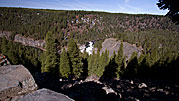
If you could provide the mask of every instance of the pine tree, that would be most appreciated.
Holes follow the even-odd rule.
[[[148,52],[145,56],[146,62],[150,68],[152,65],[151,58],[151,54],[149,53]]]
[[[138,67],[139,67],[138,63],[137,54],[138,53],[134,52],[133,53],[128,64],[126,68],[125,73],[124,75],[128,77],[135,77],[138,72]]]
[[[93,68],[94,68],[94,75],[98,76],[99,78],[100,67],[101,69],[100,64],[100,51],[98,50],[95,58],[93,59],[95,60]]]
[[[65,78],[69,78],[70,74],[71,74],[70,67],[70,63],[68,55],[65,49],[63,49],[63,50],[60,57],[60,62],[59,71],[62,77]]]
[[[155,49],[151,54],[150,59],[151,61],[151,65],[153,65],[159,60],[159,56],[157,50]]]
[[[95,73],[95,67],[94,69],[96,55],[94,51],[93,52],[89,57],[88,60],[88,76],[94,75]]]
[[[141,63],[145,57],[145,55],[143,54],[141,54],[138,59],[138,64],[142,64]]]
[[[85,53],[81,54],[82,56],[83,68],[83,72],[81,76],[84,78],[86,78],[88,75],[88,62],[89,54],[87,52],[83,52]]]
[[[116,71],[117,69],[116,75],[118,79],[121,73],[121,68],[124,66],[123,61],[123,56],[124,58],[123,53],[123,43],[121,41],[120,47],[118,51],[118,53],[115,58],[115,61],[118,66],[117,65]]]
[[[8,42],[6,38],[4,37],[2,38],[2,42],[1,49],[3,54],[6,55],[7,55],[8,51],[8,47],[7,46]]]
[[[68,52],[71,64],[72,72],[72,73],[75,78],[79,78],[80,77],[82,72],[83,72],[83,68],[82,65],[83,67],[82,58],[80,56],[80,50],[79,50],[77,45],[73,39],[70,39],[68,43]]]
[[[99,62],[100,65],[98,71],[98,77],[101,77],[102,76],[104,71],[105,71],[105,67],[109,64],[109,51],[108,53],[107,48],[104,53],[103,51],[100,57]]]
[[[18,57],[16,53],[15,54],[15,49],[12,41],[9,41],[8,44],[8,50],[7,55],[12,64],[17,64],[18,62]]]
[[[113,78],[116,78],[116,74],[117,70],[116,70],[118,65],[116,64],[115,59],[116,55],[114,50],[113,55],[110,60],[108,64],[105,68],[105,70],[103,74],[104,77],[107,78],[111,78],[109,79]]]
[[[48,32],[45,39],[46,44],[45,45],[45,50],[43,54],[43,56],[44,56],[42,60],[43,60],[42,63],[42,72],[49,72],[53,74],[54,74],[57,72],[56,68],[57,69],[58,62],[57,51],[57,43],[55,38],[52,33],[53,32]]]

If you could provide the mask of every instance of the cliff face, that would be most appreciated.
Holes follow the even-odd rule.
[[[35,40],[31,38],[27,38],[18,34],[16,36],[15,34],[14,41],[17,42],[21,43],[26,46],[30,46],[42,49],[43,50],[45,45],[45,41],[43,40]]]
[[[106,49],[109,51],[109,55],[111,58],[111,55],[112,57],[114,50],[116,54],[117,53],[120,47],[121,41],[117,41],[117,40],[113,38],[109,38],[105,40],[102,44],[102,48],[100,52],[101,53],[105,51]],[[123,46],[124,56],[127,56],[126,60],[129,60],[133,52],[136,52],[138,55],[139,57],[142,52],[142,48],[139,48],[134,45],[132,45],[126,42],[123,42]]]
[[[18,42],[26,46],[30,46],[38,48],[42,50],[44,50],[45,42],[44,40],[35,40],[32,38],[21,36],[23,35],[16,34],[14,38],[14,42]],[[12,32],[8,31],[0,31],[0,37],[2,38],[3,37],[7,37],[5,38],[9,40],[12,34]]]
[[[6,39],[9,39],[11,35],[11,32],[9,31],[0,31],[0,37],[3,38],[1,37],[6,37]]]

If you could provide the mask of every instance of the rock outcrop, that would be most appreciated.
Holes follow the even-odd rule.
[[[6,37],[6,39],[9,39],[12,33],[9,31],[0,31],[0,37],[3,38],[1,37]]]
[[[30,46],[42,49],[43,50],[44,50],[45,42],[44,40],[35,40],[31,38],[27,38],[18,34],[16,34],[14,40],[16,42],[22,43],[22,44],[26,46]]]
[[[28,93],[37,89],[37,86],[31,74],[30,73],[24,66],[20,65],[11,65],[7,66],[4,66],[0,67],[0,100],[9,100],[15,97],[23,95]]]
[[[42,50],[44,50],[45,42],[44,40],[34,40],[33,38],[25,37],[19,34],[16,34],[14,38],[14,42],[18,42],[26,46],[30,46],[41,49]],[[0,31],[0,36],[1,38],[5,37],[7,37],[5,38],[9,40],[11,38],[12,32],[10,31]]]
[[[117,53],[120,47],[121,41],[117,41],[117,39],[111,38],[107,38],[109,39],[105,39],[105,40],[102,44],[102,48],[100,52],[101,54],[103,52],[107,49],[109,52],[109,56],[111,57],[112,56],[114,51]],[[124,55],[127,56],[126,60],[128,60],[131,56],[133,52],[137,52],[139,57],[142,52],[142,49],[137,47],[134,45],[132,45],[126,42],[123,42],[123,45]]]
[[[75,101],[73,100],[67,96],[63,94],[52,91],[44,88],[39,90],[38,90],[32,93],[26,95],[19,99],[19,101]]]

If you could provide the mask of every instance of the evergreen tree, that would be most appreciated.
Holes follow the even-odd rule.
[[[145,57],[145,55],[143,54],[141,54],[138,59],[138,64],[142,64],[141,63]]]
[[[157,62],[159,59],[159,58],[157,50],[155,49],[152,53],[150,57],[151,63],[151,65],[154,65],[156,61]]]
[[[57,71],[58,59],[57,54],[58,56],[57,51],[57,43],[55,38],[52,33],[53,32],[48,32],[45,39],[46,44],[45,45],[45,50],[43,54],[44,55],[42,63],[42,72],[49,72],[53,74],[55,74]]]
[[[82,53],[84,54],[80,54],[82,55],[83,69],[82,77],[85,78],[88,76],[88,62],[89,54],[86,52]]]
[[[6,38],[4,37],[2,38],[2,42],[1,49],[3,54],[6,55],[7,55],[8,51],[8,47],[7,46],[8,42]]]
[[[105,70],[103,76],[105,78],[111,78],[109,79],[113,78],[112,79],[117,77],[116,72],[118,71],[116,70],[118,66],[115,61],[115,57],[116,57],[115,51],[114,50],[113,55],[108,64],[105,68]]]
[[[80,56],[80,50],[79,50],[77,45],[73,39],[70,39],[68,43],[68,52],[71,64],[72,72],[72,73],[75,78],[79,78],[80,77],[82,72],[83,72],[83,68],[82,65],[83,67],[82,58]]]
[[[99,71],[101,67],[100,66],[100,51],[98,50],[95,58],[93,59],[95,60],[93,68],[94,68],[94,75],[98,76],[99,78],[99,72],[101,71]]]
[[[94,51],[93,52],[89,57],[88,60],[88,76],[94,75],[95,73],[95,67],[94,69],[96,55]]]
[[[142,62],[140,59],[138,62],[138,64],[140,60],[141,62],[140,63],[139,65],[138,74],[140,77],[145,77],[149,76],[150,69],[149,65],[146,60],[146,58],[143,54],[143,58]]]
[[[118,53],[115,58],[115,61],[118,66],[116,69],[117,70],[116,73],[117,78],[119,78],[119,77],[121,73],[121,68],[125,67],[124,66],[123,61],[123,43],[121,41],[120,47],[118,51]]]
[[[124,75],[128,77],[135,77],[138,72],[138,67],[139,67],[138,63],[137,54],[138,53],[134,52],[133,53],[127,66],[125,70],[125,71]]]
[[[148,52],[145,56],[146,62],[150,68],[152,65],[151,58],[151,54],[149,53]]]
[[[168,9],[168,13],[165,15],[171,17],[172,19],[172,21],[177,22],[175,23],[179,24],[179,18],[178,20],[179,15],[179,11],[178,7],[179,3],[178,4],[177,0],[158,0],[158,3],[157,4],[159,8],[163,10]]]
[[[15,51],[14,45],[12,41],[9,41],[8,44],[8,51],[7,55],[12,64],[17,64],[18,62],[18,57]]]
[[[62,77],[65,78],[69,78],[70,74],[71,74],[70,65],[69,58],[67,53],[65,49],[63,49],[63,50],[60,57],[60,62],[59,71]]]
[[[93,50],[93,54],[89,57],[89,59],[88,63],[89,61],[88,66],[88,74],[89,76],[94,75],[99,76],[97,77],[101,77],[102,76],[106,66],[108,65],[109,61],[109,54],[107,50],[100,55],[100,51],[98,50],[96,55]]]
[[[109,51],[108,53],[107,48],[104,53],[103,51],[101,56],[100,57],[99,62],[100,66],[99,64],[98,75],[98,77],[101,77],[102,76],[104,71],[105,71],[105,67],[108,65],[109,61]]]

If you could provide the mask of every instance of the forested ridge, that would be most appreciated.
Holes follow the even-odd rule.
[[[1,48],[0,52],[7,56],[12,64],[22,64],[31,70],[50,73],[58,77],[66,79],[69,78],[84,78],[87,76],[95,75],[102,78],[139,77],[155,77],[163,78],[176,79],[179,71],[179,60],[179,26],[174,24],[169,18],[157,15],[142,15],[122,14],[102,12],[78,11],[49,10],[41,9],[13,8],[6,8],[0,7],[0,31],[9,31],[13,33],[11,39],[0,38],[0,42]],[[107,55],[110,54],[106,51],[100,55],[99,51],[90,56],[86,53],[81,53],[77,44],[84,44],[87,42],[95,40],[95,45],[99,50],[101,47],[102,40],[111,37],[116,38],[121,41],[130,43],[143,48],[142,56],[137,57],[137,53],[133,53],[130,60],[126,61],[125,57],[123,54],[123,45],[121,42],[119,52],[110,57]],[[22,44],[13,42],[15,34],[19,34],[23,36],[32,38],[36,40],[45,40],[45,51],[35,48],[27,46],[23,46]],[[58,49],[63,50],[60,55]],[[62,49],[67,46],[67,49]]]

